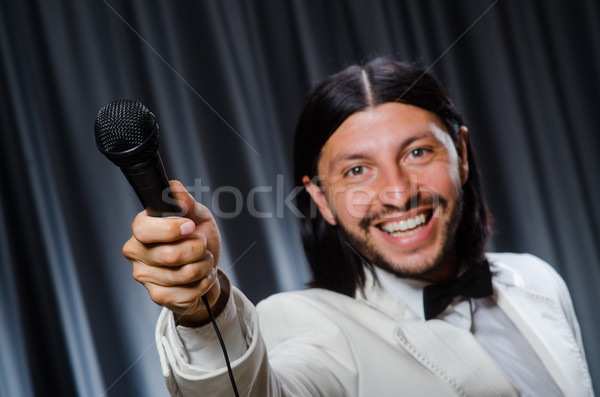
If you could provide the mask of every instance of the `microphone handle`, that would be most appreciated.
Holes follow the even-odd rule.
[[[164,167],[158,151],[157,151],[153,157],[143,163],[128,167],[120,167],[123,173],[134,190],[139,200],[150,216],[157,217],[176,215],[180,215],[181,211],[173,197]]]

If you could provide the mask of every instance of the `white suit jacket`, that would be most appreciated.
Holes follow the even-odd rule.
[[[359,396],[363,397],[410,396],[512,396],[519,395],[503,372],[470,332],[437,319],[426,321],[419,318],[400,301],[369,278],[364,293],[352,298],[326,290],[315,289],[277,294],[260,303],[256,309],[239,291],[234,289],[234,298],[243,334],[248,345],[247,351],[232,363],[240,396],[268,397],[273,396]],[[488,254],[493,275],[494,299],[531,345],[565,396],[593,396],[591,381],[583,350],[579,327],[565,283],[548,264],[528,254]],[[175,346],[166,339],[169,312],[163,311],[157,327],[157,344],[167,386],[172,395],[195,396],[233,396],[232,388],[225,367],[215,371],[206,371],[186,363],[180,346]]]

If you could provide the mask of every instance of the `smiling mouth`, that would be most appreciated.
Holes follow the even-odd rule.
[[[384,232],[393,237],[403,237],[410,236],[422,230],[432,217],[433,211],[431,210],[417,215],[408,219],[383,223],[376,226],[377,227]]]

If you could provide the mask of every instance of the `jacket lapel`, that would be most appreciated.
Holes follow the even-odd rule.
[[[394,336],[397,342],[418,361],[445,382],[460,396],[469,396],[495,395],[502,396],[518,396],[518,393],[502,371],[476,340],[470,332],[449,324],[441,320],[434,319],[429,321],[408,321],[399,323]]]
[[[517,285],[506,284],[499,280],[494,282],[496,293],[495,297],[498,305],[513,322],[532,347],[554,380],[565,396],[580,396],[588,394],[585,387],[581,383],[581,379],[587,377],[587,370],[581,371],[582,365],[585,361],[581,355],[574,337],[558,302],[551,298]]]

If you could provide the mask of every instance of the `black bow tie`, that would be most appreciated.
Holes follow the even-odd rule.
[[[480,298],[492,295],[493,291],[491,279],[491,273],[489,269],[489,265],[486,263],[482,265],[473,265],[458,278],[451,282],[426,286],[423,291],[424,311],[426,321],[436,317],[450,304],[454,297],[459,296],[464,296],[474,298]]]

